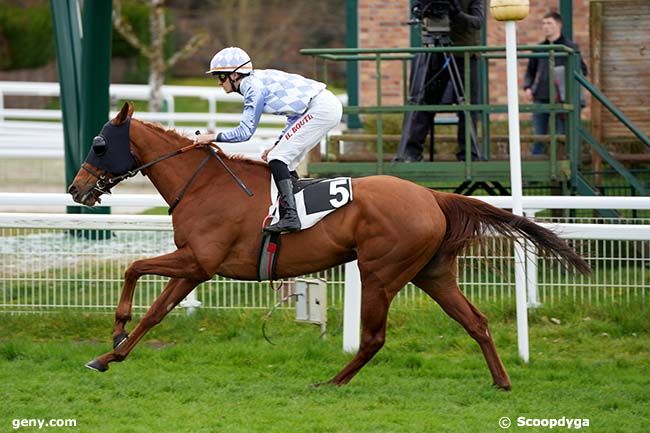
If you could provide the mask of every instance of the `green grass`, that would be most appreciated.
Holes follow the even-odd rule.
[[[155,208],[150,208],[143,211],[139,214],[146,215],[168,215],[168,208],[166,207],[153,207]]]
[[[340,311],[330,311],[331,327],[324,342],[319,340],[317,327],[293,323],[290,311],[277,311],[267,324],[267,330],[276,345],[265,343],[260,331],[264,311],[202,311],[189,318],[181,314],[172,315],[148,335],[125,363],[115,364],[104,375],[84,369],[83,363],[109,349],[111,315],[74,313],[33,315],[0,315],[0,398],[4,404],[0,416],[0,431],[11,431],[11,419],[36,418],[77,419],[80,432],[499,432],[499,417],[562,418],[589,418],[591,432],[639,432],[650,422],[650,315],[647,306],[578,308],[563,305],[531,312],[531,362],[527,366],[518,360],[513,308],[491,305],[481,307],[491,320],[491,329],[514,386],[510,393],[495,390],[479,348],[459,326],[434,306],[417,309],[396,308],[391,312],[386,346],[348,386],[311,388],[310,384],[331,378],[351,357],[341,352]],[[512,426],[513,431],[548,431]],[[549,318],[560,319],[556,325]]]

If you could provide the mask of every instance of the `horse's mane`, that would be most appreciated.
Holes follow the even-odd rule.
[[[190,138],[177,131],[175,128],[167,128],[158,123],[148,122],[137,119],[135,119],[146,127],[147,127],[161,133],[175,142],[180,142],[182,146],[190,143],[183,143],[184,141],[191,142]],[[254,160],[248,158],[241,154],[226,154],[219,146],[215,146],[219,155],[228,160],[233,161],[241,161],[248,164],[268,167],[266,162]]]

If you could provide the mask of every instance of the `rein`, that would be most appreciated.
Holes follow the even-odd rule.
[[[225,163],[222,159],[218,154],[218,153],[214,151],[213,147],[213,143],[210,143],[207,148],[210,153],[217,161],[221,163],[221,164],[228,173],[250,198],[254,195],[252,191],[239,179]],[[200,135],[200,130],[195,131],[195,135]],[[240,66],[236,69],[244,65],[249,62],[247,62]]]
[[[176,206],[177,206],[182,198],[202,169],[207,163],[210,159],[211,155],[207,155],[205,159],[201,162],[190,178],[188,180],[174,200],[172,204],[168,210],[168,215],[171,215]]]
[[[194,143],[161,156],[156,159],[118,176],[110,177],[105,174],[99,174],[85,165],[81,167],[97,179],[93,190],[97,191],[101,194],[111,194],[110,189],[120,182],[134,176],[140,172],[158,163],[191,150],[202,148],[207,150],[209,153],[203,161],[202,161],[175,198],[167,213],[171,214],[183,197],[201,170],[213,156],[224,168],[227,172],[244,191],[249,196],[253,196],[253,192],[246,186],[242,180],[237,177],[213,148],[213,144],[206,146]]]

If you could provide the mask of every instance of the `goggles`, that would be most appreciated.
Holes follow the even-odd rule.
[[[250,59],[238,66],[233,70],[229,72],[215,72],[211,75],[218,77],[217,78],[222,85],[228,78],[232,73],[236,72],[241,68],[247,64],[251,62]]]
[[[214,75],[216,76],[220,83],[224,83],[227,79],[229,77],[230,73],[226,73],[220,72],[222,73],[215,73]]]

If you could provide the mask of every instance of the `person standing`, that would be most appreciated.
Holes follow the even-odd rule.
[[[478,59],[475,52],[470,55],[470,90],[463,89],[465,64],[463,53],[445,57],[443,53],[416,53],[413,58],[409,82],[410,91],[408,101],[410,105],[430,105],[455,102],[459,103],[460,95],[476,104],[479,98]],[[485,21],[485,0],[449,0],[449,38],[452,46],[474,46],[481,45],[481,30]],[[435,113],[424,111],[405,112],[402,134],[396,161],[416,162],[422,160],[425,139],[433,124]],[[429,0],[416,0],[413,4],[412,15],[420,20],[430,17],[433,9],[440,2]],[[465,160],[465,125],[466,121],[464,112],[460,111],[457,135],[459,150],[456,154],[458,160]],[[476,140],[472,138],[472,159],[482,159]],[[454,93],[451,73],[456,78],[459,95]],[[474,132],[476,129],[476,113],[472,112],[471,116]],[[452,58],[457,66],[458,75],[454,70]]]
[[[536,104],[549,104],[549,84],[550,68],[548,58],[530,58],[527,67],[524,82],[524,91],[529,100]],[[563,45],[579,52],[577,44],[562,34],[562,16],[556,12],[549,12],[542,18],[542,29],[545,39],[538,45]],[[547,135],[549,130],[549,122],[550,114],[546,112],[533,112],[532,119],[533,134],[538,135]],[[556,134],[566,134],[566,115],[562,113],[556,116]],[[536,155],[545,154],[545,142],[534,142],[531,154]],[[555,61],[556,67],[566,67],[567,56],[556,56]],[[581,68],[583,75],[587,76],[587,68],[581,56],[580,57]],[[556,97],[561,98],[559,89],[556,89]],[[552,77],[555,85],[555,70]]]

